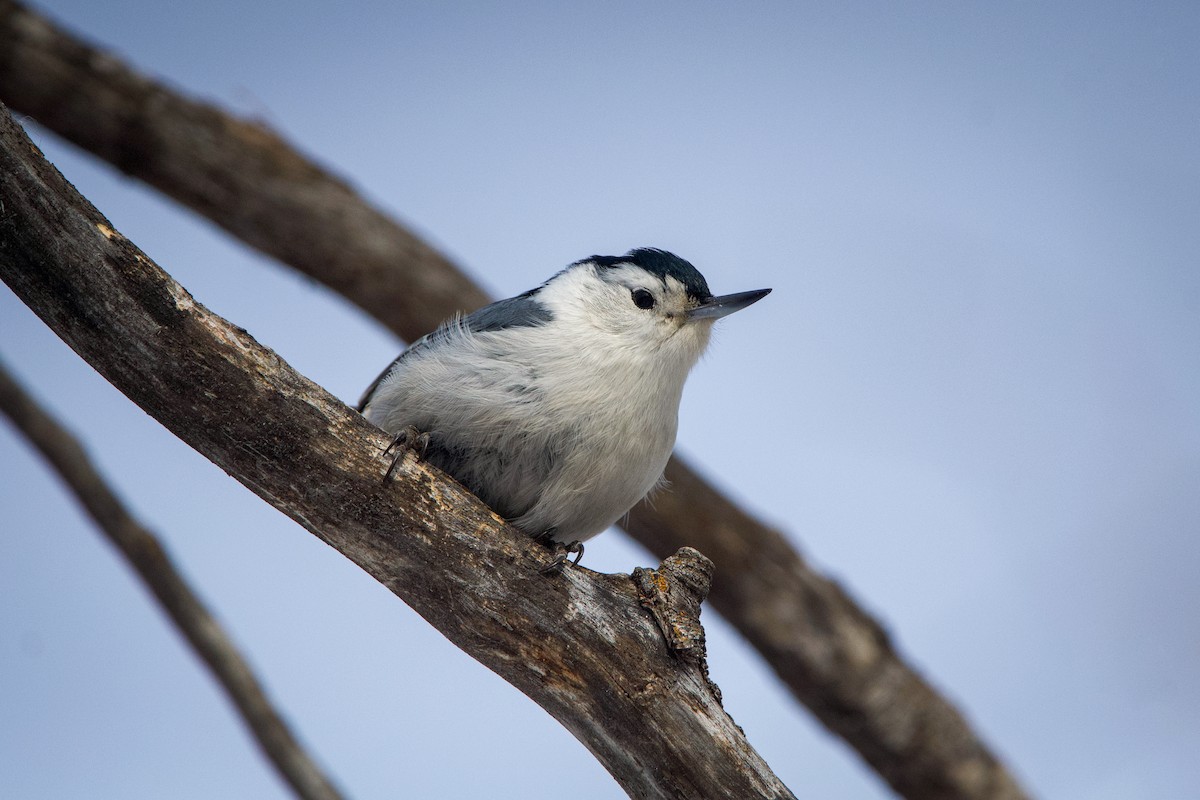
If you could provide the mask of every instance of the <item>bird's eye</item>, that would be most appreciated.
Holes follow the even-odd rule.
[[[632,299],[635,305],[639,308],[645,310],[653,308],[655,304],[655,299],[649,290],[639,288],[632,291]]]

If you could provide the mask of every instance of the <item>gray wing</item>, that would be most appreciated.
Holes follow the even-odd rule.
[[[540,287],[517,296],[492,303],[462,318],[461,323],[471,332],[484,332],[501,330],[514,327],[531,327],[545,324],[553,319],[552,312],[536,297]],[[381,372],[364,392],[355,409],[362,412],[381,383],[407,355],[437,342],[446,327],[445,323],[436,330],[418,339]]]
[[[483,332],[500,330],[515,327],[531,327],[545,324],[552,320],[553,316],[550,310],[537,298],[540,287],[514,297],[492,303],[476,311],[464,318],[463,322],[472,332]]]

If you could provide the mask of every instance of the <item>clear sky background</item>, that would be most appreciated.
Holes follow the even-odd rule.
[[[1060,800],[1196,797],[1200,787],[1200,7],[1193,3],[665,4],[154,3],[56,0],[41,7],[153,75],[271,125],[458,260],[498,297],[529,289],[577,257],[658,245],[693,261],[718,293],[773,286],[770,298],[725,321],[685,392],[678,446],[723,489],[790,535],[802,551],[884,621],[909,659],[957,704],[1034,794]],[[8,292],[0,288],[0,357],[78,432],[137,514],[159,534],[264,676],[272,695],[341,786],[353,797],[617,798],[622,792],[576,740],[536,706],[456,649],[374,581],[172,437],[85,366]],[[0,424],[0,796],[16,798],[287,797],[202,668],[40,462]],[[349,403],[401,349],[393,337],[337,297],[270,262],[157,195],[33,126],[46,154],[112,221],[197,297]],[[710,611],[711,667],[730,711],[781,778],[801,797],[887,798],[890,791],[797,705],[734,632]],[[588,566],[623,573],[653,560],[616,531],[588,543]]]

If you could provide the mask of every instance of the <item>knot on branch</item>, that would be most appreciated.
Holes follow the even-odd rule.
[[[669,649],[677,655],[688,660],[703,663],[706,655],[705,634],[699,619],[701,604],[708,594],[714,569],[713,562],[694,548],[684,547],[663,561],[658,569],[636,568],[632,576],[642,605],[649,610],[663,634]]]

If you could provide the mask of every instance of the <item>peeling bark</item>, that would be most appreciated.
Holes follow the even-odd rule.
[[[474,310],[488,299],[446,259],[401,226],[380,214],[337,178],[311,163],[265,126],[239,120],[211,105],[188,99],[78,39],[11,0],[0,0],[0,97],[64,137],[176,199],[257,248],[343,294],[409,342],[458,310]],[[710,603],[756,647],[784,683],[827,727],[845,739],[886,781],[905,797],[1016,800],[1027,795],[957,709],[904,660],[876,620],[839,585],[812,569],[782,534],[736,506],[676,455],[666,469],[671,490],[657,493],[654,508],[642,503],[630,515],[626,531],[662,558],[685,546],[697,547],[717,564]]]
[[[0,109],[0,278],[88,363],[173,433],[373,576],[464,650],[540,704],[585,744],[631,796],[642,798],[793,798],[753,749],[714,696],[701,664],[674,656],[629,578],[570,567],[548,577],[539,572],[554,555],[498,518],[460,485],[428,466],[406,457],[391,482],[382,482],[387,436],[230,323],[207,310],[118,232],[48,164],[5,109]]]

